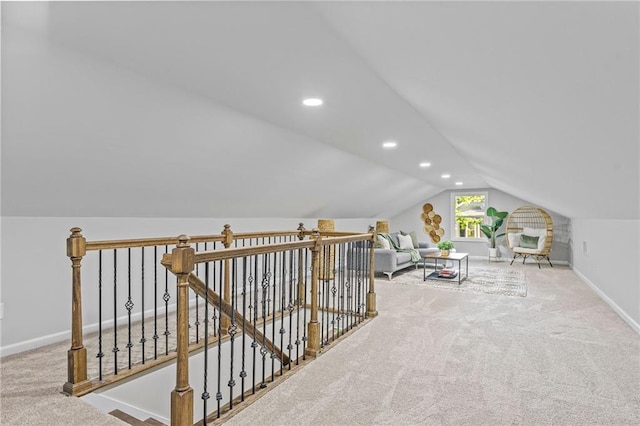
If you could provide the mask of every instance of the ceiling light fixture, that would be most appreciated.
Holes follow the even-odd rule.
[[[305,98],[302,103],[306,106],[319,106],[323,104],[323,100],[318,98]]]
[[[431,165],[431,163],[427,162],[422,162],[418,165],[423,168],[430,167]]]
[[[459,181],[457,182],[455,182],[456,187],[457,186],[459,186],[463,185],[463,182]]]
[[[446,179],[450,178],[452,176],[449,174],[443,174],[442,173],[441,178]]]
[[[391,149],[397,147],[397,142],[393,141],[387,141],[383,143],[382,146],[387,149]]]

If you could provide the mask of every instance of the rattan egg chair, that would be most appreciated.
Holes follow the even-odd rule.
[[[518,257],[523,257],[523,265],[527,257],[531,257],[535,259],[540,269],[540,260],[546,259],[551,267],[553,267],[549,257],[553,241],[553,222],[551,216],[545,211],[537,207],[529,206],[523,206],[518,208],[509,215],[506,223],[505,232],[507,244],[514,254],[511,264]]]

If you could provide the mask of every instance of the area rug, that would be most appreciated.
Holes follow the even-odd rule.
[[[497,294],[501,295],[526,297],[527,293],[527,289],[524,270],[518,269],[509,269],[480,265],[475,265],[469,264],[469,272],[468,277],[459,286],[457,278],[447,281],[428,279],[423,282],[423,269],[414,270],[395,277],[392,281],[399,284],[422,285],[440,289],[467,292]],[[432,272],[427,268],[427,274]]]

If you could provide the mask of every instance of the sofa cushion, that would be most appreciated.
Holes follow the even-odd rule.
[[[410,253],[402,252],[397,252],[396,255],[397,261],[397,265],[400,265],[404,263],[411,262],[411,257]]]

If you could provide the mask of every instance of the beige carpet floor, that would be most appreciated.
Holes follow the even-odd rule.
[[[539,268],[533,264],[512,265],[525,271],[528,289],[527,298],[442,290],[419,285],[398,285],[383,278],[376,280],[379,316],[361,328],[227,422],[231,425],[267,424],[272,425],[418,425],[640,425],[640,337],[566,267]],[[0,362],[0,425],[116,425],[122,422],[93,408],[80,400],[59,394],[65,379],[67,342],[4,358]]]

